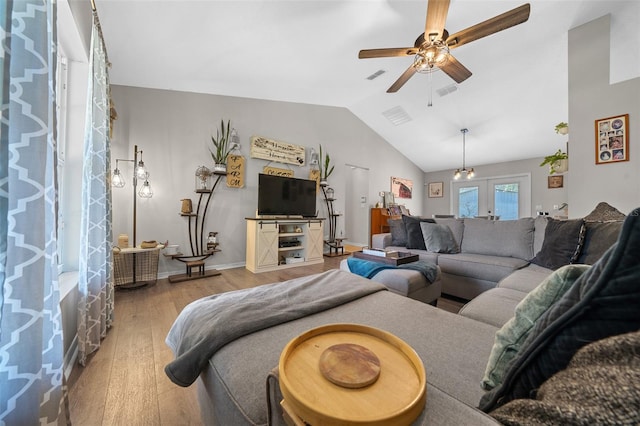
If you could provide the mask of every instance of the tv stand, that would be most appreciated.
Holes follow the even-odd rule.
[[[323,263],[323,218],[269,218],[264,217],[246,218],[247,224],[246,261],[246,269],[254,273],[264,272],[299,266]]]

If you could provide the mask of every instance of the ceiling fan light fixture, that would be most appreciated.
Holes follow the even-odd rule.
[[[415,56],[413,65],[416,71],[422,73],[428,73],[434,71],[434,67],[439,67],[444,65],[448,61],[449,55],[449,49],[447,45],[440,41],[436,41],[421,49],[419,51]]]

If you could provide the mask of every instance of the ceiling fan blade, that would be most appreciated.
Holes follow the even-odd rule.
[[[516,8],[502,14],[451,35],[446,41],[450,48],[456,48],[473,41],[490,35],[522,23],[528,20],[530,13],[530,5],[528,3]]]
[[[414,69],[413,63],[393,84],[387,91],[387,93],[394,93],[398,91],[416,72],[415,67]]]
[[[472,75],[471,71],[470,71],[463,65],[452,55],[450,54],[447,61],[444,65],[438,67],[458,83],[461,83]]]
[[[425,28],[425,39],[429,40],[432,38],[435,40],[442,39],[450,2],[450,0],[429,0],[428,3]]]
[[[392,57],[411,56],[417,53],[418,49],[414,47],[406,48],[391,48],[371,49],[359,50],[358,58],[362,59],[369,58]]]

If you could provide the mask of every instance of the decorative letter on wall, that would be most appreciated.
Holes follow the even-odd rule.
[[[252,136],[251,141],[250,154],[251,158],[256,158],[283,163],[294,164],[300,166],[305,166],[305,149],[303,146],[295,145],[268,139],[263,137],[256,136]]]
[[[245,158],[241,155],[234,155],[230,154],[227,158],[227,175],[226,179],[228,187],[233,188],[244,188],[245,163]]]

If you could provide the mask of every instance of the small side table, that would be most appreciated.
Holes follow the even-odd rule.
[[[159,252],[165,246],[159,245],[153,248],[145,249],[138,247],[132,248],[114,249],[114,285],[119,288],[134,288],[156,283],[157,279]]]

